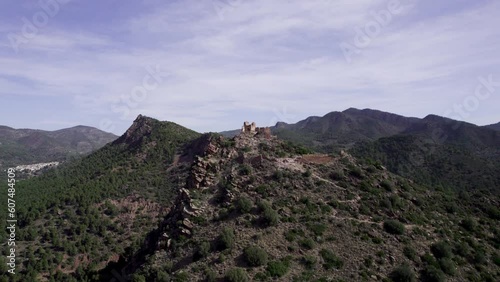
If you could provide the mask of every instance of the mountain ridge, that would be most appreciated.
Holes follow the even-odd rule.
[[[455,280],[461,276],[476,281],[494,281],[497,277],[499,231],[495,225],[500,216],[498,196],[485,190],[470,188],[460,192],[433,185],[421,185],[408,178],[393,173],[375,161],[356,157],[343,150],[328,154],[313,153],[294,143],[249,131],[232,138],[225,138],[218,134],[201,134],[176,124],[139,116],[121,138],[88,155],[31,179],[16,183],[19,227],[17,239],[26,245],[26,252],[19,262],[18,281],[108,281],[115,279],[138,281],[327,281],[332,278],[351,281],[374,280],[400,281],[405,277],[413,281],[418,277],[425,281],[436,281],[427,277]],[[4,212],[0,217],[0,227],[7,237],[5,216]],[[0,184],[6,190],[6,181]]]
[[[499,123],[483,126],[494,130],[500,131],[500,122],[497,122]]]
[[[0,166],[11,166],[58,161],[62,161],[71,156],[77,156],[87,154],[118,138],[114,134],[105,132],[95,128],[87,126],[80,125],[74,127],[51,131],[32,129],[16,129],[6,126],[0,126],[0,143],[3,148],[0,153]]]

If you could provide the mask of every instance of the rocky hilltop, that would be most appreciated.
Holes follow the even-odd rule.
[[[85,157],[50,170],[38,177],[16,183],[16,204],[18,204],[19,240],[23,247],[23,256],[19,257],[18,281],[322,281],[499,281],[500,213],[498,195],[486,189],[453,190],[437,185],[423,185],[393,173],[380,162],[366,158],[358,158],[343,150],[328,154],[317,154],[302,146],[271,135],[268,129],[246,122],[239,133],[230,139],[217,134],[200,134],[176,124],[139,116],[129,130],[116,141]],[[0,214],[0,229],[5,230],[6,218]],[[9,277],[0,275],[0,281],[9,281]],[[382,115],[384,119],[400,118]]]
[[[479,219],[466,213],[470,206],[458,207],[447,200],[447,193],[427,189],[389,172],[379,164],[359,163],[354,157],[343,151],[338,155],[304,154],[303,148],[286,143],[273,136],[258,133],[254,126],[245,123],[240,134],[230,139],[211,134],[204,135],[190,144],[179,159],[187,161],[194,152],[188,175],[178,190],[174,204],[156,229],[149,234],[142,247],[135,255],[127,258],[124,268],[133,278],[149,281],[230,281],[380,281],[386,279],[396,281],[414,281],[418,277],[425,281],[461,281],[463,277],[487,277],[498,273],[485,274],[477,270],[477,259],[485,254],[495,254],[494,239],[479,240],[477,230],[469,230],[467,226],[470,220],[476,226]],[[494,230],[494,219],[483,219],[483,230]],[[498,269],[493,258],[482,260],[489,267]],[[487,205],[491,207],[499,204],[497,199],[489,199]],[[481,245],[481,251],[472,248],[469,243]]]

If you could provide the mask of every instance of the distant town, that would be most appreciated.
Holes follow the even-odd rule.
[[[21,172],[29,172],[31,173],[36,172],[49,167],[54,167],[59,165],[61,163],[57,162],[50,162],[48,163],[41,163],[26,165],[20,165],[15,167],[15,170]]]

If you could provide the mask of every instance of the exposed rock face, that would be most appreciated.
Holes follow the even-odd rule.
[[[135,144],[141,141],[143,137],[151,134],[152,128],[153,119],[145,116],[139,115],[133,123],[131,127],[119,138],[113,144],[125,143],[130,145]]]
[[[196,196],[193,199],[192,195],[196,195],[203,191],[210,189],[219,196],[218,200],[222,206],[229,206],[235,199],[234,190],[238,190],[238,186],[234,178],[235,172],[231,172],[225,176],[223,180],[224,184],[219,186],[219,171],[228,162],[241,160],[242,163],[246,163],[255,167],[261,166],[266,159],[261,155],[249,157],[244,154],[238,154],[238,147],[241,151],[242,146],[255,147],[261,141],[257,136],[269,139],[271,135],[270,127],[262,128],[256,127],[254,123],[245,122],[242,129],[242,134],[236,137],[231,141],[227,141],[222,137],[209,134],[205,135],[194,141],[190,145],[185,148],[185,152],[180,158],[182,163],[192,161],[191,168],[184,187],[180,189],[174,205],[163,221],[160,225],[158,234],[162,234],[157,243],[157,249],[168,248],[172,239],[180,236],[191,237],[193,234],[194,223],[199,217],[208,212],[206,208],[207,203],[201,203]],[[228,146],[226,142],[234,142],[238,144],[234,147]]]
[[[210,135],[205,135],[193,143],[193,147],[188,149],[191,153],[195,152],[194,160],[192,164],[190,173],[186,181],[185,187],[180,189],[174,205],[163,221],[160,226],[160,234],[162,234],[158,241],[157,248],[168,248],[170,244],[171,239],[183,235],[181,236],[191,237],[194,228],[193,219],[200,216],[204,211],[204,207],[199,204],[197,205],[191,194],[208,189],[214,188],[217,182],[217,173],[220,168],[220,160],[229,159],[234,153],[230,150],[221,146],[222,138]]]
[[[204,158],[198,156],[192,166],[191,171],[190,177],[188,178],[187,185],[188,189],[200,189],[204,190],[213,185],[215,176],[214,173],[218,170],[218,165]]]

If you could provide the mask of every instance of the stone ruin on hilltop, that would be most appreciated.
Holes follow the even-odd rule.
[[[245,134],[258,135],[264,136],[266,138],[270,138],[271,136],[271,131],[269,127],[256,127],[255,121],[250,124],[249,122],[245,121],[242,127],[241,133]]]

